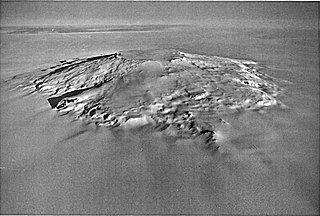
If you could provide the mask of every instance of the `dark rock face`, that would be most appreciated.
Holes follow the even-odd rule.
[[[72,115],[79,119],[84,119],[95,124],[112,128],[117,127],[127,129],[149,125],[158,131],[162,131],[168,135],[188,138],[195,137],[203,137],[204,142],[211,146],[216,140],[215,131],[211,119],[218,118],[223,114],[238,112],[240,110],[259,110],[272,106],[278,106],[283,104],[276,98],[283,91],[276,83],[274,78],[259,72],[256,62],[231,59],[221,57],[192,54],[171,50],[153,50],[151,51],[130,51],[81,59],[64,60],[58,65],[51,67],[40,74],[30,76],[26,78],[21,86],[30,91],[40,92],[48,97],[48,101],[51,107],[59,112]]]

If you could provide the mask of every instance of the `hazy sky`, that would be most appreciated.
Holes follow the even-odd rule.
[[[177,23],[190,24],[205,24],[214,22],[221,19],[240,20],[286,20],[292,22],[303,22],[307,24],[315,25],[318,21],[318,12],[319,8],[317,2],[217,2],[69,2],[6,2],[1,1],[1,25],[60,25],[91,24],[95,25],[104,24],[173,24]]]

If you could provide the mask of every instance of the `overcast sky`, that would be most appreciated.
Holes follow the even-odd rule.
[[[174,24],[178,23],[183,24],[208,24],[222,19],[245,20],[286,20],[292,22],[303,22],[309,24],[316,25],[318,18],[318,12],[319,8],[317,2],[217,2],[69,2],[5,2],[1,1],[1,25],[66,25],[85,24],[90,25],[113,24]]]

